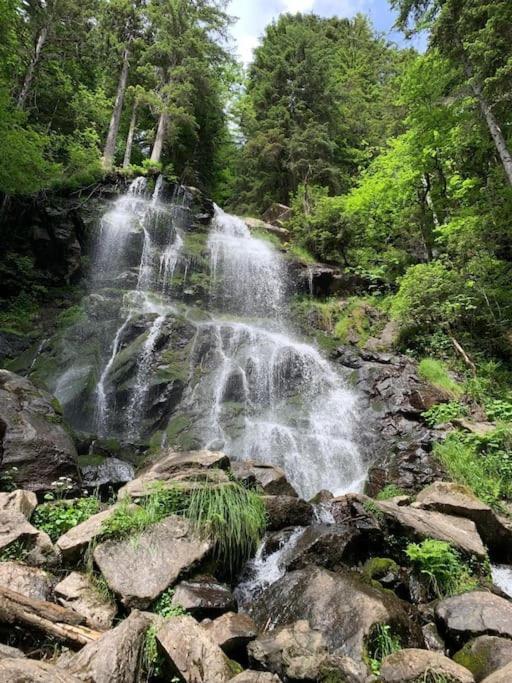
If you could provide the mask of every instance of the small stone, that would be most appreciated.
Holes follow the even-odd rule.
[[[245,653],[246,646],[258,635],[258,630],[256,624],[248,615],[241,613],[229,612],[206,624],[201,624],[205,629],[212,640],[231,658],[239,660]]]
[[[264,493],[268,495],[287,496],[297,497],[297,493],[293,487],[287,480],[285,473],[281,468],[272,465],[259,463],[251,460],[231,460],[231,468],[235,478],[241,481],[248,486],[257,486],[262,489]]]
[[[306,526],[312,522],[314,514],[313,507],[310,503],[293,496],[264,496],[263,499],[266,509],[268,522],[266,527],[272,531],[277,531],[287,527]]]
[[[13,511],[21,513],[28,521],[37,505],[37,498],[35,492],[19,489],[11,492],[0,492],[0,511]]]
[[[21,658],[25,658],[26,656],[22,651],[16,648],[0,643],[0,659],[8,659]]]
[[[236,605],[233,594],[227,585],[221,584],[212,577],[206,576],[200,576],[190,580],[183,581],[176,586],[172,603],[178,605],[197,618],[214,617],[224,612],[234,609]]]
[[[482,681],[482,683],[510,683],[512,680],[512,663],[496,671]]]

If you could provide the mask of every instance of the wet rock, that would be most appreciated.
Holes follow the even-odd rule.
[[[272,531],[277,531],[287,527],[302,526],[307,526],[312,522],[314,514],[313,506],[309,503],[296,497],[279,495],[281,496],[265,496],[263,497],[268,519],[267,528]]]
[[[447,542],[467,554],[482,558],[486,558],[486,550],[473,522],[469,520],[450,515],[418,509],[411,506],[399,506],[391,502],[376,502],[375,504],[384,516],[390,532],[410,538],[419,539],[433,538]]]
[[[31,491],[27,491],[19,489],[11,492],[0,492],[0,511],[14,511],[22,514],[29,520],[37,504],[37,496]]]
[[[52,565],[58,563],[59,559],[59,554],[57,550],[53,545],[48,535],[32,526],[27,520],[24,515],[19,512],[12,512],[5,511],[0,513],[0,550],[5,549],[15,543],[23,549],[24,557],[24,561],[30,565],[39,566],[47,564]]]
[[[512,679],[512,664],[508,664],[507,666],[496,671],[489,676],[484,679],[482,683],[509,683]]]
[[[443,471],[439,463],[432,454],[429,448],[424,448],[426,440],[424,434],[418,435],[419,443],[405,444],[400,443],[395,449],[390,449],[386,455],[379,459],[370,467],[367,482],[365,486],[365,492],[374,498],[386,486],[392,484],[405,491],[413,493],[432,483],[436,480],[443,477]]]
[[[223,683],[233,678],[235,672],[233,666],[221,649],[211,639],[206,631],[189,615],[168,620],[158,629],[156,636],[159,644],[174,673],[181,677],[187,683]]]
[[[458,652],[454,656],[454,660],[471,671],[474,676],[477,683],[496,671],[503,668],[512,662],[512,640],[493,636],[481,636],[466,644],[463,649]]]
[[[3,470],[11,470],[18,485],[31,491],[52,489],[52,483],[60,476],[67,476],[77,479],[77,455],[74,443],[62,423],[61,417],[54,408],[55,403],[50,394],[36,387],[28,380],[6,370],[0,370],[0,452],[2,456],[1,462]]]
[[[33,599],[48,601],[51,594],[54,581],[52,576],[40,568],[32,567],[16,562],[0,562],[0,586],[16,592]]]
[[[59,603],[68,608],[72,609],[85,618],[86,625],[97,630],[102,631],[111,629],[117,609],[115,605],[98,592],[91,583],[87,576],[78,572],[73,572],[55,586],[55,595]]]
[[[328,679],[328,675],[335,676],[348,683],[361,683],[366,680],[366,668],[363,664],[355,662],[346,657],[334,657],[329,654],[326,642],[320,632],[311,629],[307,621],[298,621],[290,625],[283,626],[260,636],[248,646],[249,658],[256,666],[277,674],[287,681],[316,681]]]
[[[81,468],[83,485],[91,488],[112,485],[126,484],[134,478],[135,470],[133,465],[117,458],[108,458],[96,465],[92,464],[82,466]]]
[[[25,658],[26,655],[20,650],[16,648],[0,643],[0,659],[4,659]]]
[[[311,628],[321,632],[330,651],[339,650],[338,654],[346,655],[360,662],[363,657],[365,642],[376,625],[382,623],[390,624],[395,632],[401,635],[403,644],[413,646],[423,643],[421,632],[407,612],[404,604],[390,592],[381,590],[363,583],[357,575],[346,570],[335,573],[315,567],[289,573],[265,590],[252,606],[251,615],[262,629],[270,623],[276,627],[307,619]]]
[[[453,643],[460,645],[469,639],[482,635],[491,635],[512,638],[512,603],[505,599],[484,591],[474,591],[445,599],[438,603],[435,610],[436,619],[443,634]]]
[[[115,628],[107,632],[96,641],[88,644],[74,656],[62,656],[58,663],[63,675],[71,677],[65,681],[77,680],[89,683],[135,683],[139,680],[145,634],[152,621],[152,615],[142,613],[134,610],[130,615]]]
[[[265,494],[277,496],[288,496],[297,497],[297,492],[287,480],[284,472],[281,468],[271,465],[263,464],[250,460],[231,460],[231,468],[234,476],[245,485],[255,487],[261,488]]]
[[[481,501],[465,486],[449,482],[435,482],[419,493],[416,499],[416,505],[422,509],[431,510],[472,520],[475,524],[478,531],[484,543],[488,546],[492,558],[504,562],[512,562],[512,523],[506,518],[497,514],[487,505]]]
[[[171,516],[148,528],[137,537],[136,543],[130,538],[119,540],[109,540],[96,547],[93,554],[94,560],[112,591],[121,597],[123,604],[130,607],[146,608],[165,590],[176,581],[185,570],[190,570],[205,557],[212,547],[211,542],[198,539],[193,533],[190,523],[182,518]]]
[[[103,527],[103,523],[115,512],[115,506],[94,515],[80,524],[72,528],[57,540],[56,545],[60,550],[65,561],[69,561],[76,560],[86,549],[94,538],[100,534]]]
[[[229,459],[224,453],[220,452],[204,450],[199,451],[177,452],[167,449],[160,458],[143,469],[134,480],[119,490],[119,498],[128,495],[135,498],[147,495],[154,483],[160,481],[163,485],[167,482],[186,481],[200,481],[211,476],[211,481],[216,482],[228,481],[227,475],[222,471],[229,466]]]
[[[56,667],[44,662],[23,658],[15,657],[17,658],[4,658],[0,659],[0,679],[6,683],[80,683],[83,679],[77,678],[66,672],[61,671]]]
[[[405,649],[385,657],[382,663],[380,677],[383,683],[415,683],[420,680],[430,680],[429,676],[451,681],[453,683],[474,683],[474,678],[471,672],[441,654],[421,649]]]
[[[202,624],[209,636],[229,657],[238,660],[246,658],[246,648],[249,643],[257,637],[258,631],[256,624],[247,614],[241,613],[228,612],[209,623]]]
[[[216,581],[214,577],[208,576],[200,576],[190,580],[180,582],[176,587],[173,598],[173,603],[180,606],[196,618],[213,618],[224,612],[234,609],[236,605],[234,597],[229,587]]]
[[[367,557],[370,549],[368,536],[348,526],[338,525],[317,525],[308,526],[297,542],[286,561],[287,568],[291,570],[301,569],[308,565],[312,564],[333,570],[344,564],[348,565],[357,563]]]
[[[281,679],[276,675],[272,674],[268,672],[263,672],[247,670],[237,675],[231,679],[231,683],[281,683]]]

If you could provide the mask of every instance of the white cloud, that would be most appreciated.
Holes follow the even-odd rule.
[[[307,12],[313,9],[314,3],[315,5],[315,0],[282,0],[282,4],[285,11],[292,13],[303,12]]]
[[[253,57],[253,50],[258,46],[259,40],[257,36],[253,35],[242,34],[237,37],[237,48],[238,53],[244,64],[247,64],[251,62]]]

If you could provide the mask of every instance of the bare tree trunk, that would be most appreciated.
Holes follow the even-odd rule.
[[[512,156],[509,150],[500,126],[483,92],[481,84],[473,78],[473,73],[470,65],[466,60],[465,68],[466,74],[470,81],[471,87],[475,96],[478,101],[480,108],[485,119],[506,174],[509,184],[512,185]]]
[[[126,144],[124,157],[123,164],[123,168],[127,168],[131,162],[131,155],[136,125],[138,103],[137,99],[134,99],[129,129]]]
[[[18,97],[17,106],[21,109],[23,109],[29,92],[31,87],[34,75],[35,69],[40,59],[41,53],[48,36],[48,31],[47,27],[42,27],[38,35],[33,56],[29,64],[24,80],[23,85]]]
[[[109,129],[103,155],[103,164],[106,169],[111,169],[112,167],[115,153],[116,143],[122,111],[124,98],[128,79],[130,51],[128,45],[124,51],[122,68],[119,80],[115,102],[110,122]]]
[[[167,113],[162,112],[159,118],[157,130],[151,156],[151,161],[156,163],[160,162],[161,155],[167,129],[169,117]]]

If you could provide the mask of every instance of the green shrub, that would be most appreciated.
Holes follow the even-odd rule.
[[[500,427],[485,435],[481,436],[456,432],[449,435],[444,442],[436,445],[434,451],[448,474],[457,482],[468,486],[479,499],[498,509],[503,508],[503,501],[512,499],[512,429],[505,427]]]
[[[427,539],[419,544],[409,544],[406,549],[406,555],[413,565],[420,573],[428,578],[429,586],[437,596],[442,597],[454,595],[474,588],[479,584],[465,567],[457,551],[447,542],[431,539]]]
[[[434,405],[429,410],[424,412],[422,416],[428,424],[432,427],[450,422],[457,418],[467,415],[467,410],[464,406],[457,402],[451,402],[447,403],[443,403]]]
[[[487,401],[485,408],[488,419],[492,421],[512,422],[512,401],[495,399]]]
[[[418,369],[419,375],[434,386],[445,391],[455,397],[461,396],[463,392],[462,387],[452,379],[445,365],[440,361],[430,358],[425,358],[420,363]]]
[[[192,491],[186,515],[193,523],[198,532],[211,538],[215,542],[217,558],[226,569],[234,573],[252,556],[260,542],[266,527],[266,508],[259,493],[246,489],[234,481],[217,486],[199,487]]]
[[[82,307],[78,305],[75,305],[68,308],[60,313],[57,318],[57,324],[61,327],[68,327],[79,322],[83,322],[86,318],[86,315]]]
[[[395,497],[399,496],[406,495],[406,491],[405,491],[398,486],[394,484],[388,484],[377,494],[376,499],[382,501],[388,500]]]
[[[367,653],[372,674],[379,675],[382,661],[386,657],[402,649],[400,638],[392,632],[390,625],[386,624],[378,624],[373,628],[368,640],[367,649]]]
[[[154,603],[151,610],[156,614],[165,618],[177,617],[186,614],[186,611],[179,605],[173,604],[174,589],[166,589]]]
[[[16,540],[11,543],[0,550],[0,562],[14,561],[23,562],[25,561],[29,551],[25,544],[22,540]]]
[[[92,496],[75,500],[59,500],[52,502],[45,503],[37,507],[33,514],[32,521],[33,525],[47,533],[54,542],[63,534],[73,527],[85,521],[100,510],[100,503],[97,498]]]

